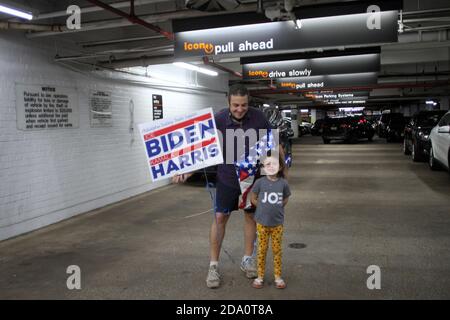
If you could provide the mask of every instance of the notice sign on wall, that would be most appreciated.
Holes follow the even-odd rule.
[[[108,127],[112,126],[112,106],[111,93],[104,91],[92,91],[90,97],[90,104],[91,108],[90,113],[91,127]]]
[[[79,124],[78,101],[77,91],[73,88],[59,87],[40,85],[28,85],[16,84],[16,98],[17,128],[20,130],[29,130],[67,128],[78,128]]]
[[[152,95],[152,102],[153,116],[153,120],[158,120],[163,118],[163,112],[162,95]]]
[[[141,124],[138,125],[140,134],[144,143],[146,155],[151,177],[154,182],[174,176],[176,174],[186,173],[217,164],[223,163],[223,158],[216,126],[213,115],[212,108],[207,108],[185,116],[160,121]]]

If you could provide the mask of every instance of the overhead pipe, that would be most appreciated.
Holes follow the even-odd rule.
[[[103,21],[90,22],[84,23],[82,28],[70,30],[65,27],[62,27],[62,32],[41,32],[31,33],[25,36],[30,39],[33,38],[53,36],[64,34],[76,33],[115,28],[126,27],[134,24],[126,18],[122,19],[118,19]],[[140,20],[144,20],[148,23],[156,23],[163,22],[175,19],[194,18],[224,14],[221,12],[204,12],[196,10],[179,10],[177,11],[167,12],[140,16]],[[256,7],[255,5],[241,5],[232,13],[254,11]]]
[[[238,72],[231,69],[225,67],[214,62],[209,60],[209,58],[205,56],[203,59],[204,64],[207,65],[211,66],[222,71],[224,71],[233,75],[239,78],[242,78],[243,76],[242,74]]]
[[[446,21],[450,21],[450,16],[445,16],[443,17],[435,17],[423,18],[405,19],[402,20],[403,23],[409,23],[426,22],[431,21],[435,22]]]
[[[123,49],[111,50],[100,52],[89,54],[80,55],[72,56],[56,56],[54,61],[70,61],[75,60],[90,59],[103,57],[107,56],[108,57],[113,57],[114,54],[140,53],[145,53],[159,51],[173,51],[173,45],[167,45],[169,46],[164,46],[148,48],[136,49]]]
[[[111,40],[96,41],[80,42],[76,44],[83,46],[83,48],[102,46],[121,43],[135,42],[139,41],[150,40],[165,38],[165,37],[161,35],[158,35],[154,36],[139,37],[131,38],[126,38]]]
[[[40,20],[48,19],[66,16],[68,15],[66,10],[59,11],[46,13],[36,15],[38,16],[33,16],[33,21]],[[139,6],[163,2],[167,2],[169,0],[134,0],[134,6]],[[97,6],[93,6],[91,7],[87,7],[81,8],[81,14],[96,12],[103,10],[103,9]],[[122,8],[130,6],[130,1],[125,1],[109,4],[115,8]]]
[[[101,61],[96,64],[103,66],[108,66],[112,68],[124,68],[137,66],[141,66],[146,67],[150,65],[157,64],[170,64],[174,62],[173,54],[168,55],[148,56],[143,56],[135,58],[118,59],[111,61]]]
[[[21,23],[4,21],[0,21],[0,30],[24,30],[28,31],[49,32],[61,32],[62,30],[62,26],[56,25],[41,25],[35,24]]]
[[[439,9],[422,10],[418,11],[403,11],[403,15],[405,16],[410,15],[417,15],[433,13],[450,12],[450,8],[441,8]]]
[[[161,34],[170,40],[174,40],[174,36],[173,33],[166,31],[161,28],[146,21],[138,17],[134,13],[134,0],[130,0],[130,14],[128,14],[111,6],[111,5],[104,3],[98,0],[86,0],[104,9],[124,18],[125,18],[134,24],[142,25],[143,26],[156,32]]]
[[[445,24],[447,25],[441,25],[422,27],[408,27],[404,29],[404,32],[413,32],[418,31],[435,30],[450,29],[450,24]]]

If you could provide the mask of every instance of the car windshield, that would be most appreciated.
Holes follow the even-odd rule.
[[[381,117],[380,121],[383,123],[387,123],[389,122],[391,118],[391,114],[383,114]]]
[[[326,120],[326,124],[331,125],[339,125],[345,122],[347,118],[341,117],[339,118],[327,118]]]
[[[418,116],[417,122],[417,126],[430,127],[434,127],[439,121],[445,112],[441,113],[437,113],[423,114]]]

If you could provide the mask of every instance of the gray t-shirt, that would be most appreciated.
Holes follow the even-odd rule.
[[[255,220],[260,224],[266,226],[277,226],[283,224],[284,220],[284,215],[283,200],[291,195],[289,186],[286,180],[279,177],[277,181],[271,181],[265,176],[257,180],[252,188],[252,192],[258,195],[258,202],[255,214]]]

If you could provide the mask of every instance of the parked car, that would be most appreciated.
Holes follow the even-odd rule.
[[[378,123],[380,119],[381,115],[365,115],[366,120],[367,120],[375,131],[376,133],[377,131],[377,129]]]
[[[377,135],[381,138],[385,138],[386,136],[386,130],[388,125],[390,121],[393,116],[396,117],[402,115],[400,116],[404,116],[400,113],[383,113],[380,118],[378,122],[377,129]]]
[[[310,134],[311,132],[311,130],[312,124],[308,122],[303,122],[299,123],[299,133],[300,137],[301,135]]]
[[[317,119],[313,125],[312,124],[311,130],[311,134],[314,136],[318,136],[322,135],[323,129],[323,127],[324,119]]]
[[[292,128],[292,120],[289,118],[283,118],[283,124],[278,128],[286,128],[282,130],[285,131],[286,131],[286,136],[290,139],[292,139],[294,136],[294,132]]]
[[[278,127],[279,131],[279,134],[280,142],[283,147],[285,154],[285,162],[288,167],[291,167],[293,159],[292,154],[292,139],[294,136],[294,132],[292,128],[291,123],[288,119],[284,119],[282,124]]]
[[[403,151],[405,155],[411,154],[413,162],[425,160],[429,153],[430,144],[429,139],[429,135],[433,127],[437,125],[439,121],[446,112],[443,110],[437,110],[433,111],[421,111],[415,114],[410,121],[406,124],[404,132],[404,138]]]
[[[367,120],[366,117],[361,115],[362,116],[354,116],[352,117],[354,125],[357,129],[360,135],[360,138],[366,138],[369,140],[367,141],[372,141],[375,134],[375,131],[370,121]]]
[[[293,159],[292,154],[292,142],[291,140],[294,136],[294,132],[292,128],[292,119],[287,117],[283,117],[283,115],[278,108],[274,107],[268,107],[263,109],[263,111],[267,119],[273,128],[278,128],[279,134],[280,142],[284,149],[285,153],[285,162],[289,168],[292,164]]]
[[[431,130],[429,138],[430,138],[429,165],[432,170],[436,169],[441,165],[450,171],[450,165],[449,161],[450,155],[450,110],[441,118],[437,125]]]
[[[404,138],[405,119],[403,115],[398,113],[395,113],[391,114],[390,119],[386,127],[385,133],[386,141],[389,142],[396,141],[400,141]]]
[[[370,141],[372,141],[375,132],[369,122],[365,118],[364,116],[348,116],[344,117],[327,118],[324,120],[322,137],[324,144],[328,144],[332,140],[342,140],[346,142],[356,142],[360,139],[366,138]]]

